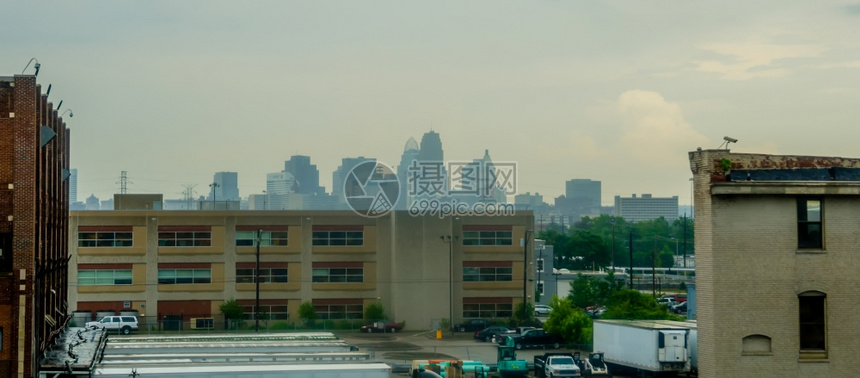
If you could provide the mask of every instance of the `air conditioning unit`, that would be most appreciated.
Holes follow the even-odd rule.
[[[190,326],[192,330],[206,330],[214,328],[214,318],[190,318]]]

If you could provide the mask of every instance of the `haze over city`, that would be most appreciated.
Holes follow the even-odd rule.
[[[216,171],[238,171],[242,197],[265,190],[266,173],[280,171],[291,155],[308,155],[320,171],[320,184],[331,192],[331,173],[344,157],[366,156],[396,166],[407,140],[433,130],[441,135],[446,160],[477,160],[488,148],[493,160],[518,162],[519,192],[540,192],[547,202],[564,192],[564,182],[576,177],[603,181],[603,204],[611,204],[613,196],[640,193],[679,197],[679,204],[690,203],[688,150],[719,147],[725,135],[739,139],[732,151],[856,157],[860,93],[860,43],[853,32],[860,18],[860,3],[795,1],[761,4],[735,1],[681,2],[541,2],[441,1],[420,3],[385,1],[337,2],[110,2],[75,2],[4,3],[2,13],[15,14],[0,25],[4,40],[0,71],[19,74],[32,56],[42,62],[38,80],[44,88],[51,84],[50,100],[74,111],[74,118],[65,118],[71,130],[71,167],[78,169],[78,201],[91,194],[104,199],[118,192],[120,171],[128,171],[130,193],[163,193],[166,198],[180,198],[185,184],[197,184],[197,194],[205,195]]]

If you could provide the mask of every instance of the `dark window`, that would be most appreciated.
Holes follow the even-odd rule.
[[[132,269],[121,269],[119,270],[80,270],[78,273],[78,286],[93,286],[104,285],[108,286],[117,285],[132,285]]]
[[[511,318],[513,311],[513,307],[511,303],[463,303],[463,318],[479,318],[492,319]]]
[[[797,202],[798,226],[798,248],[823,248],[822,240],[823,230],[822,224],[823,202],[820,198],[799,198]]]
[[[512,245],[512,231],[463,231],[463,246],[484,246],[503,245],[508,246]]]
[[[288,246],[288,231],[262,231],[260,245],[261,247],[272,246]],[[257,231],[236,231],[236,246],[256,246]]]
[[[330,304],[328,305],[314,305],[316,313],[318,319],[338,320],[353,319],[362,319],[363,315],[363,304]]]
[[[108,231],[106,232],[78,232],[78,247],[133,247],[133,232],[114,232]]]
[[[158,284],[207,284],[211,283],[211,269],[158,269]]]
[[[158,245],[162,247],[190,247],[211,246],[211,232],[207,231],[188,231],[184,232],[180,231],[159,231],[158,236]]]
[[[287,320],[289,317],[288,306],[284,305],[260,305],[260,320]],[[254,320],[254,305],[242,306],[243,310],[243,318],[246,320]]]
[[[818,292],[807,292],[799,295],[799,321],[800,327],[799,331],[801,352],[822,353],[826,350],[826,294]],[[827,356],[820,355],[823,358]]]
[[[288,272],[287,268],[261,268],[259,273],[260,283],[284,283],[288,282]],[[255,268],[249,268],[245,269],[236,269],[236,283],[254,283],[255,272]]]
[[[463,282],[490,282],[503,281],[507,282],[512,281],[512,267],[463,267]]]
[[[313,231],[312,236],[312,244],[315,246],[359,246],[363,245],[363,231]]]
[[[312,282],[348,283],[359,283],[363,282],[363,268],[313,268],[312,273]]]

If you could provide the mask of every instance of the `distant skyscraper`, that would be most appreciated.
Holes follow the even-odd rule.
[[[319,172],[316,165],[310,164],[311,160],[309,156],[297,155],[293,155],[290,160],[285,161],[285,165],[284,172],[290,172],[297,183],[297,187],[296,192],[302,194],[321,194],[325,193],[324,188],[319,185]]]
[[[266,193],[265,197],[267,202],[263,208],[271,210],[282,210],[288,208],[289,194],[294,193],[298,185],[292,174],[288,172],[278,172],[276,173],[268,173],[267,178]]]
[[[346,200],[343,192],[346,175],[357,165],[366,161],[371,161],[375,162],[376,158],[366,158],[361,156],[356,158],[342,158],[342,164],[332,173],[332,196],[337,202],[344,206],[340,206],[341,209],[345,209]]]
[[[419,159],[420,148],[417,142],[414,138],[410,137],[406,143],[400,162],[397,168],[398,179],[400,182],[400,196],[395,209],[401,210],[408,209],[412,202],[409,193],[409,166],[413,164],[413,162]]]
[[[86,210],[99,210],[100,208],[100,203],[99,198],[95,197],[94,194],[90,194],[92,195],[86,199]]]
[[[601,212],[601,182],[588,179],[573,179],[566,182],[566,188],[565,195],[556,200],[557,210],[563,215],[570,215],[575,222],[583,216],[598,216]]]
[[[77,202],[77,169],[75,168],[70,169],[69,184],[69,202],[72,203]]]
[[[214,194],[214,200],[221,201],[239,201],[240,199],[238,185],[238,176],[237,172],[216,172],[212,181],[218,185],[211,187],[208,199],[213,201],[213,192]]]
[[[439,134],[433,131],[431,131],[424,134],[421,140],[419,155],[419,160],[424,161],[444,161],[444,154],[441,140]]]

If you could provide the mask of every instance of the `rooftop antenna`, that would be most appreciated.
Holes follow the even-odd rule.
[[[724,146],[727,151],[729,148],[729,144],[738,142],[738,140],[727,136],[726,136],[722,139],[725,141],[717,148],[719,149],[723,148]]]

